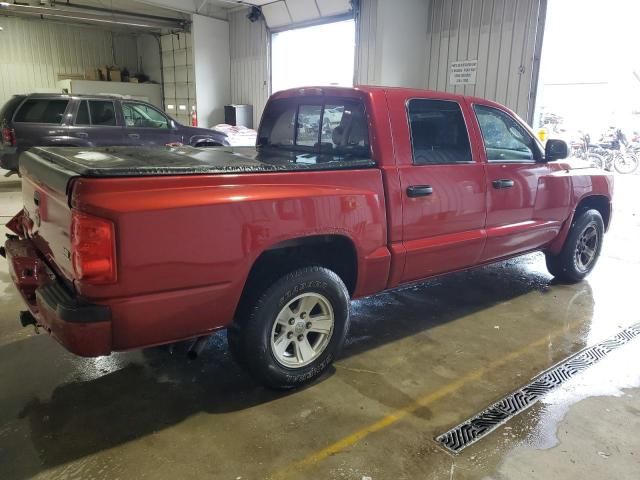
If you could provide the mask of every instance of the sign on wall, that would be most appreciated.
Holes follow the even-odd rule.
[[[476,79],[477,64],[478,60],[473,60],[455,61],[450,63],[449,82],[450,85],[475,85]]]

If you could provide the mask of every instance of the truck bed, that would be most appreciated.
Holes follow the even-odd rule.
[[[341,155],[300,153],[280,151],[272,153],[266,150],[259,150],[254,147],[243,147],[233,148],[219,147],[197,148],[184,146],[182,147],[149,148],[139,147],[107,147],[90,149],[74,147],[38,147],[24,153],[21,159],[21,168],[28,172],[31,176],[43,181],[59,191],[64,191],[70,179],[74,177],[133,177],[167,175],[222,174],[262,173],[275,172],[356,169],[376,167],[372,159]]]

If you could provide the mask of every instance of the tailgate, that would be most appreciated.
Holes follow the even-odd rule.
[[[35,154],[27,151],[21,158],[22,192],[24,211],[23,230],[51,267],[60,275],[70,281],[73,277],[71,259],[70,229],[71,225],[71,212],[68,199],[69,184],[74,175],[70,172],[63,172],[53,164],[46,162],[38,162]]]

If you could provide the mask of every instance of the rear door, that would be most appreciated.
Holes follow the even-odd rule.
[[[122,124],[118,114],[115,101],[111,99],[91,99],[83,98],[78,101],[73,121],[69,128],[69,136],[76,139],[76,144],[80,145],[95,146],[112,146],[125,145]]]
[[[437,93],[416,91],[414,96],[398,91],[390,90],[387,94],[397,163],[402,191],[403,229],[403,241],[406,257],[402,282],[408,282],[429,276],[470,266],[477,262],[483,248],[485,236],[484,227],[486,204],[486,183],[484,170],[476,146],[472,148],[467,129],[465,117],[469,115],[466,104]]]
[[[121,101],[125,128],[125,140],[128,145],[162,146],[173,143],[181,142],[182,138],[178,131],[173,127],[173,122],[165,115],[157,109],[145,103],[129,101]]]
[[[50,98],[42,97],[32,97],[26,99],[18,108],[13,117],[13,122],[18,148],[20,152],[35,146],[41,146],[54,145],[67,135],[67,115],[71,103],[69,98],[54,97]]]
[[[535,249],[550,241],[556,235],[559,224],[543,217],[536,218],[534,214],[540,181],[552,171],[547,164],[542,162],[543,156],[542,150],[533,136],[517,119],[508,112],[495,106],[476,103],[472,105],[482,136],[486,158],[487,198],[487,218],[486,222],[487,242],[480,261],[488,261]]]

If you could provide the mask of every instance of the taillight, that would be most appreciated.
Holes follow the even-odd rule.
[[[80,212],[74,210],[72,214],[71,233],[71,256],[74,273],[76,278],[91,283],[112,283],[116,281],[115,233],[113,222]]]
[[[2,128],[2,141],[5,146],[15,146],[16,144],[15,130],[10,128],[6,127]]]

